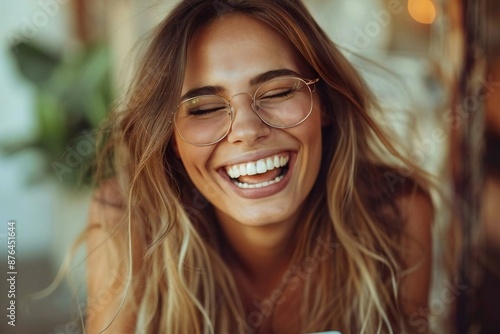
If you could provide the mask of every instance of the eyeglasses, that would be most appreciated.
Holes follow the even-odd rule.
[[[229,133],[234,119],[235,112],[230,100],[238,95],[249,95],[252,99],[251,105],[253,110],[262,121],[269,126],[282,129],[290,128],[298,125],[305,121],[311,113],[313,108],[312,94],[315,90],[314,85],[312,91],[310,86],[316,83],[321,79],[308,80],[296,77],[284,77],[270,80],[258,87],[253,95],[246,93],[241,93],[234,95],[228,100],[218,95],[202,95],[183,100],[179,105],[174,117],[174,125],[180,137],[186,142],[198,146],[206,146],[214,144],[220,141]]]

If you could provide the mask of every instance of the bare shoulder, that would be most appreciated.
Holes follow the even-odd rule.
[[[412,193],[404,194],[397,198],[396,202],[403,221],[402,232],[402,253],[408,270],[417,269],[420,267],[427,268],[430,263],[432,252],[432,229],[434,218],[434,209],[432,201],[429,195],[420,191],[417,191]]]
[[[427,193],[418,190],[413,192],[400,195],[396,201],[398,208],[403,219],[403,232],[401,246],[401,251],[403,263],[403,272],[402,277],[400,301],[403,313],[407,316],[407,321],[411,324],[412,318],[417,317],[427,319],[429,294],[431,282],[432,260],[432,228],[434,217],[434,210],[431,198]]]
[[[118,214],[123,214],[125,205],[125,200],[117,181],[113,179],[101,182],[93,194],[89,212],[89,223],[96,224],[117,224]]]
[[[396,203],[404,222],[403,229],[407,234],[424,236],[421,234],[426,234],[430,231],[434,217],[434,207],[430,195],[420,190],[413,191],[415,192],[401,194],[396,200]]]
[[[128,274],[126,267],[127,259],[127,252],[123,250],[126,243],[126,232],[125,208],[123,198],[116,181],[110,180],[101,183],[93,195],[89,210],[87,240],[87,310],[86,329],[88,333],[99,333],[110,325],[109,331],[115,333],[133,333],[133,314],[127,304],[122,305],[127,288]]]
[[[123,229],[126,213],[123,198],[119,189],[117,182],[113,180],[102,182],[94,193],[91,200],[88,216],[88,231],[87,246],[90,253],[96,250],[101,246],[108,243],[107,241],[113,239],[113,235],[121,228]]]

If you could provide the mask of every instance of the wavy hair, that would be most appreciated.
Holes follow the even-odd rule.
[[[258,324],[247,316],[234,277],[222,257],[223,238],[215,220],[211,204],[204,199],[193,185],[171,145],[173,130],[172,117],[180,98],[186,64],[188,46],[195,33],[215,20],[237,13],[249,16],[273,28],[290,42],[320,80],[317,86],[324,116],[330,120],[323,130],[322,166],[315,184],[306,201],[307,211],[301,216],[292,263],[298,264],[318,254],[318,239],[322,244],[335,245],[335,249],[303,278],[299,332],[307,332],[337,329],[345,333],[391,333],[403,328],[404,324],[398,304],[398,292],[402,271],[401,249],[402,219],[396,205],[396,199],[402,192],[426,188],[426,176],[402,156],[374,120],[374,112],[378,109],[374,98],[356,71],[317,24],[299,0],[232,0],[187,0],[181,2],[154,31],[124,103],[109,118],[110,133],[104,153],[99,162],[98,175],[107,175],[109,156],[113,157],[113,177],[119,181],[127,214],[121,225],[129,232],[112,239],[121,254],[129,254],[123,261],[129,276],[127,294],[133,302],[137,319],[135,333],[258,333]],[[413,171],[411,179],[403,184],[407,187],[395,187],[389,180],[403,169]]]

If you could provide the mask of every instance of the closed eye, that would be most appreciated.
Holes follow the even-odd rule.
[[[259,100],[267,100],[278,99],[286,97],[290,95],[296,91],[292,88],[284,90],[275,90],[267,93],[260,97],[259,96]]]
[[[227,110],[227,106],[201,106],[199,107],[193,108],[188,110],[188,115],[196,117],[203,116],[205,116],[219,112]]]

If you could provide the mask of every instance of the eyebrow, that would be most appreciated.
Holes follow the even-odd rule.
[[[300,77],[300,74],[292,70],[288,69],[277,69],[275,70],[271,70],[260,74],[250,79],[250,85],[254,86],[279,77],[289,76],[293,76]],[[206,86],[190,89],[186,93],[182,95],[180,101],[184,101],[188,99],[196,96],[205,95],[220,95],[225,89],[221,86],[215,85],[217,86]]]
[[[191,89],[187,92],[181,97],[180,101],[184,101],[188,99],[196,96],[205,95],[218,95],[224,91],[224,89],[220,86],[202,86],[204,87],[195,88]]]
[[[274,70],[268,71],[258,75],[250,80],[250,84],[252,85],[256,85],[261,84],[267,81],[278,77],[289,76],[295,76],[300,77],[300,74],[292,70],[288,69],[276,69],[278,70]]]

